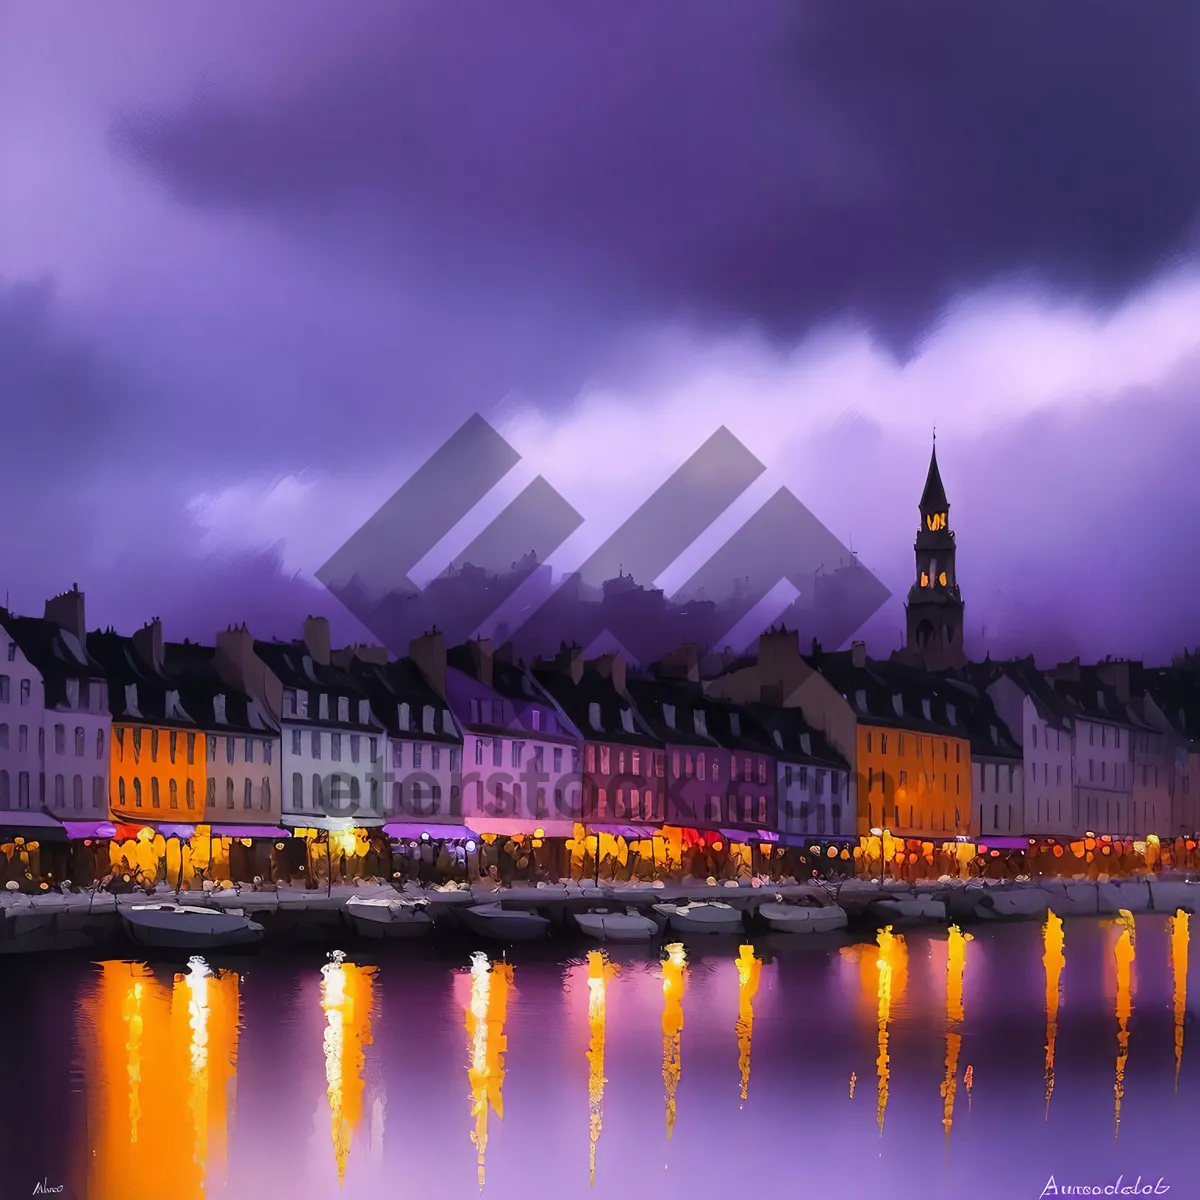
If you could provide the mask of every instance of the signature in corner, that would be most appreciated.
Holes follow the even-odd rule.
[[[47,1180],[43,1180],[35,1185],[32,1194],[36,1195],[43,1194],[57,1194],[62,1193],[64,1189],[64,1185],[50,1186]]]

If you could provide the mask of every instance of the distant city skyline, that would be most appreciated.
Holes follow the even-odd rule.
[[[952,510],[969,654],[1164,660],[1200,640],[1200,501],[1191,479],[1200,432],[1200,272],[1195,234],[1200,178],[1188,151],[1200,137],[1189,6],[1131,11],[1117,0],[1068,0],[1039,12],[1035,39],[1020,8],[994,12],[934,0],[918,37],[904,13],[882,0],[851,7],[696,4],[682,26],[673,5],[548,7],[530,0],[490,13],[449,1],[294,3],[284,24],[271,8],[222,3],[193,8],[117,0],[92,12],[53,3],[8,7],[0,18],[0,129],[8,164],[0,191],[0,389],[5,414],[0,596],[26,614],[77,580],[96,624],[132,630],[159,613],[169,637],[205,640],[234,620],[265,636],[293,637],[308,612],[328,615],[341,642],[368,636],[314,579],[322,563],[470,412],[480,411],[522,454],[523,482],[544,474],[598,538],[615,527],[716,427],[726,424],[769,468],[740,516],[785,485],[878,576],[893,598],[861,632],[875,656],[899,646],[932,425]]]

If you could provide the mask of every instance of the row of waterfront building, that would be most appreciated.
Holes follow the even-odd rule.
[[[42,618],[0,614],[0,838],[31,840],[54,822],[76,839],[137,838],[141,830],[189,840],[201,826],[213,837],[277,842],[287,836],[386,834],[392,841],[526,840],[548,870],[560,869],[554,845],[603,832],[630,842],[669,835],[681,846],[851,846],[883,829],[897,839],[937,844],[959,840],[1012,851],[1039,839],[1191,839],[1200,825],[1191,778],[1200,778],[1200,673],[1189,659],[1159,670],[1122,660],[1038,670],[1030,660],[975,663],[936,671],[897,660],[869,660],[861,643],[844,652],[802,651],[794,631],[764,633],[750,658],[719,660],[706,670],[691,645],[647,669],[632,669],[618,652],[585,662],[578,647],[528,665],[508,660],[483,640],[447,649],[436,631],[415,641],[404,659],[365,645],[333,650],[324,618],[308,618],[300,641],[256,641],[244,627],[220,632],[214,646],[165,642],[157,619],[131,636],[86,629],[83,594],[75,589],[48,601]]]
[[[258,640],[243,626],[219,633],[213,646],[166,642],[157,618],[131,636],[88,629],[78,587],[47,601],[42,618],[0,613],[0,847],[33,878],[29,846],[55,838],[81,842],[131,866],[202,876],[264,873],[278,879],[334,867],[334,849],[359,874],[390,873],[397,845],[446,874],[464,861],[542,876],[580,872],[616,859],[627,875],[691,869],[703,874],[841,864],[881,859],[936,870],[974,857],[1020,855],[1025,863],[1114,853],[1122,867],[1151,848],[1176,863],[1196,854],[1200,776],[1200,664],[1187,655],[1165,669],[1122,660],[1038,670],[1032,660],[969,662],[948,503],[934,452],[922,495],[905,645],[887,660],[869,660],[860,642],[847,651],[803,653],[796,632],[770,630],[747,658],[703,655],[691,644],[646,668],[615,652],[585,660],[578,646],[527,664],[482,639],[447,648],[436,630],[416,639],[400,659],[375,645],[332,649],[327,620],[310,616],[298,641]]]

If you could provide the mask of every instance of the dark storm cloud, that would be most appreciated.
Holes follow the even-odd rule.
[[[256,99],[210,96],[177,113],[126,112],[116,142],[192,204],[242,206],[293,219],[358,213],[383,248],[438,254],[457,273],[555,272],[578,294],[623,296],[657,312],[684,309],[718,320],[756,319],[787,335],[824,316],[853,312],[889,335],[913,335],[953,291],[1018,271],[1103,302],[1139,283],[1188,242],[1200,187],[1200,101],[1195,60],[1200,10],[1187,0],[1138,5],[1119,0],[1009,0],[1001,4],[900,0],[794,5],[768,0],[692,0],[647,0],[641,4],[524,2],[490,5],[443,0],[382,10],[357,48]]]

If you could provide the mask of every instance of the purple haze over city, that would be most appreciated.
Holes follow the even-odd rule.
[[[1200,14],[1183,0],[1138,9],[1114,0],[963,6],[950,0],[830,5],[773,2],[676,4],[399,2],[250,4],[72,6],[47,0],[0,13],[0,356],[7,518],[0,527],[1,585],[16,611],[40,612],[43,598],[77,581],[88,595],[89,623],[129,630],[160,614],[168,637],[205,638],[236,619],[260,636],[293,635],[308,612],[327,612],[340,639],[365,635],[313,576],[322,563],[471,412],[482,412],[585,518],[574,557],[581,558],[722,423],[769,466],[758,500],[786,483],[894,594],[864,631],[875,654],[898,644],[931,429],[935,422],[973,653],[1163,657],[1200,639],[1200,502],[1189,475],[1200,436],[1200,278],[1195,253],[1200,102],[1193,59]]]

